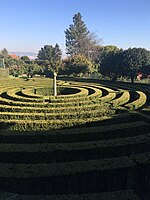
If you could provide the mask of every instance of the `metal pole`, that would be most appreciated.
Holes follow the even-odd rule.
[[[54,76],[53,85],[54,92],[54,96],[57,96],[57,89],[56,80],[57,74],[58,73],[54,72]]]

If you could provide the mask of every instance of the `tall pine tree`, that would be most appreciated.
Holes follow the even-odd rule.
[[[83,55],[87,57],[89,59],[94,61],[95,57],[97,56],[97,52],[99,45],[99,40],[97,40],[96,35],[93,33],[89,32],[88,27],[87,29],[86,25],[82,19],[82,17],[80,13],[78,13],[74,15],[73,20],[73,24],[70,25],[69,28],[65,30],[66,44],[66,48],[67,52],[66,53],[70,55]]]
[[[65,32],[66,38],[66,44],[67,54],[73,55],[76,54],[84,54],[85,50],[85,44],[88,37],[89,32],[84,22],[80,13],[78,13],[74,15],[73,20],[73,24],[70,25],[68,30],[67,28]]]

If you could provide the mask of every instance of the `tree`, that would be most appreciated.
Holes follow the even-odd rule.
[[[33,75],[38,74],[43,74],[44,70],[44,66],[41,66],[33,62],[33,63],[23,65],[22,68],[22,72],[28,75],[28,77],[31,77],[32,79]]]
[[[2,51],[1,49],[1,55],[5,57],[9,56],[8,55],[8,52],[6,48],[5,47]]]
[[[98,50],[98,55],[96,61],[96,62],[100,64],[104,59],[109,58],[109,57],[114,55],[116,53],[120,51],[120,49],[116,46],[112,45],[109,45],[105,46],[100,46]]]
[[[76,54],[87,56],[85,57],[93,59],[92,58],[95,53],[95,51],[98,44],[99,46],[99,42],[94,33],[90,33],[86,26],[86,25],[82,19],[82,17],[80,13],[78,13],[74,15],[73,20],[73,24],[70,25],[68,29],[65,30],[66,44],[66,46],[67,54],[72,55],[78,55]]]
[[[125,75],[131,78],[131,82],[134,82],[134,79],[139,69],[143,66],[149,65],[150,63],[150,51],[147,50],[143,48],[130,48],[126,50],[123,53],[123,65],[125,69]]]
[[[100,73],[111,78],[113,80],[111,81],[116,81],[119,77],[124,75],[124,69],[122,67],[122,50],[119,51],[114,53],[115,54],[110,54],[109,56],[104,58],[101,63],[99,70],[100,70]]]
[[[21,59],[23,62],[31,64],[30,63],[30,58],[27,56],[22,56]]]
[[[70,75],[71,74],[79,75],[80,74],[85,74],[83,75],[90,73],[92,69],[92,62],[89,60],[83,55],[73,55],[63,60],[63,65],[62,63],[63,67],[61,69],[61,73],[64,74]]]
[[[99,49],[99,56],[97,60],[97,62],[99,65],[99,72],[104,75],[109,77],[114,81],[116,81],[118,77],[122,75],[123,73],[123,69],[121,68],[122,56],[122,52],[123,50],[118,48],[118,47],[111,45],[107,46],[104,46]]]
[[[145,65],[147,66],[142,66],[139,70],[138,72],[140,73],[144,73],[142,74],[146,77],[150,75],[150,65]]]
[[[53,49],[54,53],[54,60],[57,61],[61,60],[62,53],[60,49],[58,44],[57,43]]]
[[[15,64],[10,66],[9,69],[10,74],[14,76],[18,76],[22,74],[27,74],[27,76],[32,78],[34,76],[32,75],[39,74],[43,74],[44,70],[44,66],[41,66],[33,62],[29,64],[23,63],[20,65],[15,65]]]
[[[55,71],[56,73],[58,70],[59,64],[60,66],[62,52],[61,51],[58,44],[57,43],[54,47],[51,45],[45,45],[43,49],[42,47],[41,50],[39,50],[37,57],[38,57],[37,62],[40,64],[45,66],[46,68],[46,74],[48,75],[49,71],[50,73]]]
[[[5,48],[1,50],[0,53],[0,67],[2,67],[2,68],[6,67],[6,59],[8,59],[9,55],[8,57],[8,52],[6,48]]]
[[[83,52],[82,47],[83,49],[84,42],[87,37],[89,33],[89,32],[84,22],[83,20],[82,22],[82,17],[80,13],[78,13],[74,15],[73,20],[73,24],[70,25],[68,30],[67,28],[65,32],[66,36],[66,40],[67,54],[73,55],[76,54],[82,54]]]
[[[100,62],[100,69],[99,67],[100,73],[101,73],[108,76],[114,80],[118,78],[117,77],[121,76],[125,77],[129,77],[131,80],[131,82],[134,82],[134,78],[139,70],[140,70],[142,66],[146,66],[146,65],[150,64],[150,52],[143,48],[130,48],[126,50],[123,51],[122,49],[113,48],[109,48],[107,47],[102,54],[102,56]],[[108,53],[107,50],[107,49],[109,49]]]

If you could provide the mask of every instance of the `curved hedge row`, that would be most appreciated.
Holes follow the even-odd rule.
[[[127,190],[123,191],[112,192],[98,193],[94,193],[82,194],[78,194],[60,195],[45,195],[47,196],[39,195],[23,195],[10,193],[2,192],[1,197],[2,199],[11,198],[9,199],[14,198],[17,200],[23,199],[28,200],[57,200],[84,200],[82,199],[91,200],[124,200],[128,200],[130,199],[135,200],[139,200],[139,198],[138,196],[134,194],[133,190]]]

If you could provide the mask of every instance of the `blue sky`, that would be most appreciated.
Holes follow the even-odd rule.
[[[95,32],[99,39],[102,39],[102,45],[115,45],[121,48],[126,49],[130,47],[142,47],[150,50],[150,0],[123,0],[125,1],[117,0],[0,0],[0,19],[1,24],[0,39],[0,49],[6,48],[10,51],[24,51],[37,52],[42,47],[47,44],[55,45],[57,43],[59,44],[61,49],[65,49],[65,36],[64,32],[72,22],[73,15],[80,12],[87,27],[91,32]]]

